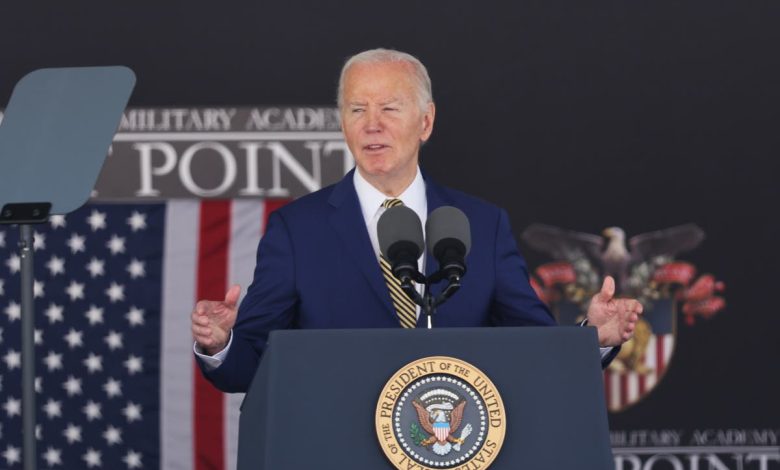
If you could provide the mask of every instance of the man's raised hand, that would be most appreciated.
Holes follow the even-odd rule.
[[[230,332],[236,320],[237,310],[237,305],[241,290],[240,285],[233,285],[227,292],[223,301],[216,301],[202,300],[197,302],[191,316],[193,338],[203,351],[209,355],[213,355],[224,349],[228,343]]]
[[[617,346],[630,339],[633,335],[636,324],[643,309],[641,303],[634,299],[615,299],[615,281],[611,276],[607,276],[604,280],[601,291],[592,298],[587,314],[588,324],[597,328],[600,346],[604,347]]]

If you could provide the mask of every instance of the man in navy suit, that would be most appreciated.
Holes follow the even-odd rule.
[[[376,227],[385,199],[399,199],[418,214],[424,225],[428,212],[446,204],[457,207],[466,214],[471,224],[472,248],[466,260],[468,271],[457,294],[437,311],[436,327],[554,325],[556,321],[531,288],[525,264],[518,251],[505,211],[478,199],[441,186],[422,175],[418,166],[420,145],[431,136],[435,115],[430,80],[423,64],[409,54],[381,49],[362,52],[345,62],[340,79],[338,103],[344,135],[357,167],[338,183],[301,198],[272,214],[258,250],[254,278],[240,307],[236,307],[241,288],[233,285],[223,301],[199,301],[191,315],[196,355],[206,377],[219,388],[232,393],[247,390],[271,330],[285,328],[341,328],[400,327],[399,317],[380,267]],[[636,300],[614,299],[614,279],[607,277],[600,293],[593,297],[587,316],[590,325],[597,327],[601,347],[617,346],[631,337],[642,306]],[[429,274],[436,268],[432,258],[420,257],[420,270]]]

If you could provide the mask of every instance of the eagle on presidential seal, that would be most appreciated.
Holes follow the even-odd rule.
[[[470,423],[465,425],[459,437],[454,437],[462,422],[466,401],[451,391],[443,389],[435,389],[424,394],[420,397],[413,400],[412,403],[416,411],[419,423],[427,437],[426,437],[413,428],[413,434],[417,434],[416,444],[425,447],[429,447],[435,453],[442,456],[448,454],[451,450],[460,451],[461,446],[472,430]]]
[[[599,291],[603,277],[609,275],[615,279],[617,294],[637,299],[643,304],[644,313],[637,324],[633,338],[627,342],[605,372],[605,391],[609,410],[615,412],[631,406],[652,390],[664,375],[672,356],[676,336],[678,312],[683,313],[686,325],[693,326],[697,318],[708,319],[725,308],[725,299],[719,295],[726,287],[711,274],[700,275],[693,264],[675,259],[678,255],[695,249],[705,238],[704,230],[690,223],[627,237],[621,227],[608,227],[601,235],[569,230],[542,224],[532,224],[522,234],[522,239],[533,249],[548,254],[554,261],[539,265],[530,277],[530,282],[540,299],[549,306],[561,324],[578,322],[583,319],[591,298]]]

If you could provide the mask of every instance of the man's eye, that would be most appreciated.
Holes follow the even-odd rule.
[[[384,110],[387,111],[398,111],[398,108],[394,107],[385,107]]]
[[[364,111],[364,108],[352,108],[352,113],[360,113]]]

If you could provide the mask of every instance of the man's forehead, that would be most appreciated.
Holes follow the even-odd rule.
[[[414,88],[414,78],[413,71],[410,65],[402,62],[383,62],[378,63],[354,64],[347,72],[345,78],[345,94],[350,95],[357,93],[372,92],[385,95],[382,100],[401,100],[404,93]]]

